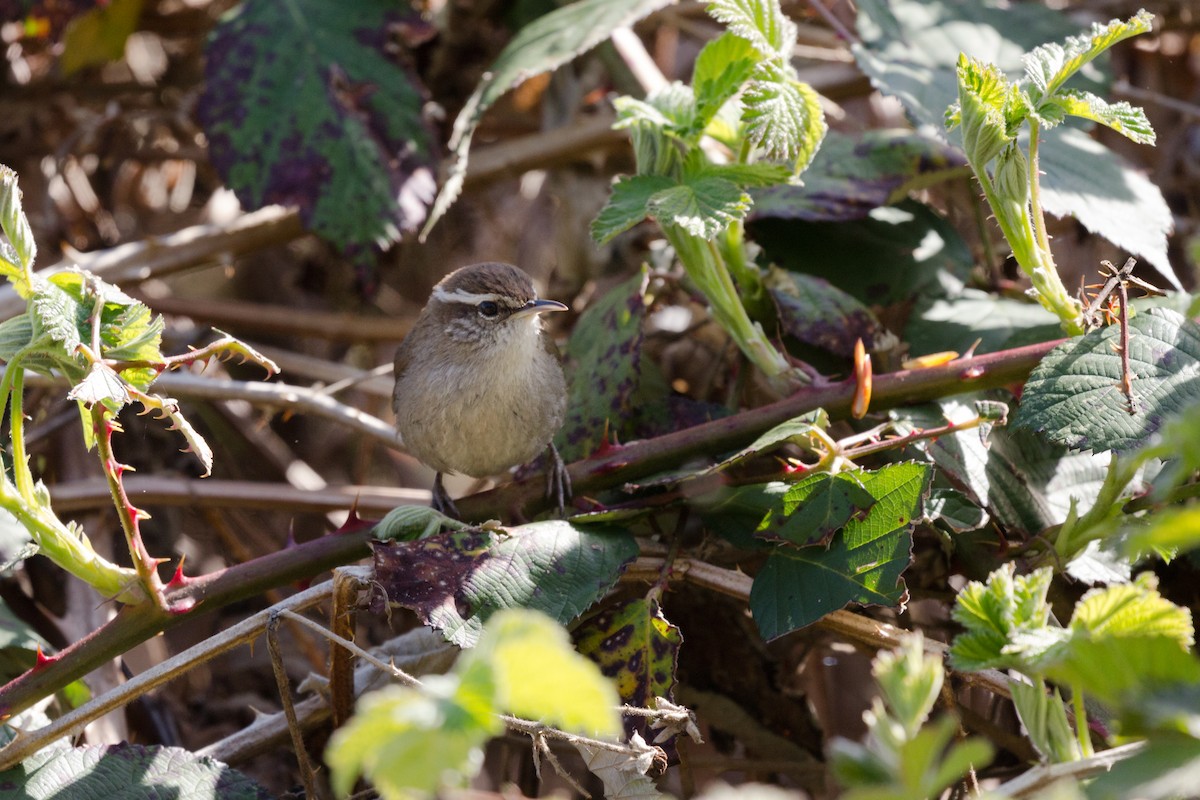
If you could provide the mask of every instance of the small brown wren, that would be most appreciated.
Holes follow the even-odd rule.
[[[551,439],[563,423],[566,405],[566,384],[555,343],[543,329],[540,316],[544,312],[568,310],[561,302],[538,299],[530,277],[522,269],[503,263],[489,262],[462,267],[441,279],[396,355],[393,403],[398,431],[408,452],[437,471],[433,489],[433,508],[459,516],[442,483],[442,473],[454,472],[476,477],[493,476],[530,461],[548,447],[550,458],[547,494],[562,508],[571,491],[569,477]]]

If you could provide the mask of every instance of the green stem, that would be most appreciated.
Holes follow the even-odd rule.
[[[11,408],[10,423],[13,477],[18,494],[26,503],[35,504],[34,481],[29,466],[28,456],[24,439],[23,386],[24,368],[15,367],[10,387],[11,395]]]
[[[1075,719],[1076,733],[1079,742],[1082,758],[1089,758],[1094,755],[1087,718],[1087,714],[1082,691],[1078,686],[1072,686],[1072,700]]]
[[[1040,124],[1030,118],[1030,133],[1028,169],[1030,214],[1034,228],[1037,245],[1042,255],[1042,261],[1057,274],[1057,270],[1049,244],[1044,215],[1040,199],[1040,170],[1039,166],[1040,138]]]
[[[799,383],[804,382],[804,378],[770,342],[761,327],[751,320],[739,296],[735,285],[717,247],[713,242],[691,235],[677,225],[662,225],[664,234],[673,247],[691,279],[708,300],[715,320],[728,332],[743,352],[766,377],[772,386],[782,393],[788,393]]]
[[[1056,544],[1057,558],[1063,563],[1068,562],[1077,555],[1092,541],[1104,538],[1112,533],[1117,520],[1123,517],[1123,495],[1146,459],[1145,454],[1122,455],[1113,453],[1104,478],[1095,501],[1089,510],[1062,531]]]
[[[1029,205],[1025,198],[1018,200],[1002,196],[988,174],[985,165],[972,160],[970,164],[978,180],[995,218],[1011,248],[1015,259],[1032,281],[1035,296],[1041,304],[1060,319],[1064,331],[1073,336],[1084,333],[1079,304],[1067,291],[1052,260],[1046,261],[1031,219]]]

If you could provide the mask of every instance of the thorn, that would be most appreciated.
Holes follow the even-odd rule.
[[[186,556],[185,555],[180,558],[173,575],[164,588],[171,589],[183,588],[191,581],[183,572],[183,568]]]
[[[34,670],[39,669],[47,666],[59,660],[61,656],[60,654],[47,655],[43,651],[40,643],[38,643],[36,651]]]

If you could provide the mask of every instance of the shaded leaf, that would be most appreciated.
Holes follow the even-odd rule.
[[[610,589],[628,563],[636,557],[637,547],[630,536],[591,526],[579,529],[564,521],[547,521],[498,531],[475,529],[446,533],[414,541],[374,545],[376,579],[386,598],[376,597],[372,609],[380,613],[383,601],[415,610],[425,623],[442,630],[447,639],[463,647],[474,646],[487,619],[499,609],[521,607],[543,611],[564,625],[574,619]]]
[[[994,295],[980,290],[967,288],[951,297],[932,297],[919,300],[904,332],[904,340],[909,343],[911,355],[916,356],[952,349],[963,353],[978,339],[978,354],[1003,350],[1015,336],[1028,336],[1030,340],[1046,341],[1062,337],[1061,328],[1057,317],[1037,303]]]
[[[1018,716],[1025,731],[1044,762],[1057,763],[1078,760],[1081,755],[1078,743],[1067,717],[1066,710],[1058,690],[1049,691],[1041,680],[1034,684],[1010,679],[1008,683]]]
[[[196,111],[207,133],[212,161],[247,209],[275,203],[298,206],[307,227],[353,256],[388,246],[423,223],[436,188],[434,144],[423,114],[426,93],[409,72],[399,66],[389,52],[391,31],[414,13],[390,0],[363,0],[351,14],[339,5],[316,0],[291,0],[287,3],[245,3],[225,15],[213,32],[206,51],[206,83]]]
[[[942,295],[940,284],[946,275],[966,277],[974,263],[970,250],[955,229],[931,209],[913,201],[905,200],[894,206],[878,207],[869,211],[863,219],[846,222],[810,222],[802,219],[748,218],[748,228],[771,262],[792,271],[822,277],[868,305],[885,305],[910,299],[915,294],[932,290]],[[888,264],[888,270],[880,270],[879,264]]]
[[[952,489],[933,489],[926,505],[926,520],[944,523],[954,534],[980,529],[989,523],[990,517],[987,512],[960,492]]]
[[[505,93],[531,77],[554,69],[606,40],[616,28],[625,27],[669,4],[672,0],[582,0],[545,14],[522,28],[503,50],[466,102],[455,121],[449,144],[454,159],[425,226],[426,234],[460,194],[465,177],[468,153],[474,133],[485,112]]]
[[[1112,769],[1096,777],[1087,787],[1087,796],[1092,800],[1123,800],[1134,797],[1150,800],[1183,797],[1194,794],[1196,785],[1200,785],[1200,740],[1190,735],[1158,736],[1146,744],[1145,748],[1131,757],[1115,764]]]
[[[605,800],[658,800],[669,796],[661,792],[647,773],[655,763],[655,757],[662,751],[647,745],[638,733],[634,733],[630,738],[630,745],[646,748],[641,752],[633,755],[583,743],[575,743],[576,747],[589,771],[602,781]]]
[[[758,60],[755,48],[747,39],[727,31],[716,39],[709,42],[702,48],[695,62],[692,81],[696,102],[695,126],[702,129],[710,122],[724,104],[737,94],[756,69]]]
[[[828,415],[821,408],[778,424],[762,434],[751,444],[710,468],[710,472],[722,470],[756,456],[770,451],[784,444],[791,443],[806,449],[811,446],[811,434],[816,430],[823,430],[829,426]]]
[[[867,307],[850,295],[821,278],[775,268],[771,268],[764,281],[775,303],[780,324],[785,333],[804,343],[843,357],[853,356],[856,341],[861,339],[868,353],[880,349],[888,340],[895,341]]]
[[[754,206],[749,216],[751,220],[774,218],[816,221],[845,221],[865,218],[872,209],[900,200],[912,190],[965,174],[968,168],[959,151],[932,138],[897,130],[872,130],[853,137],[832,130],[827,134],[818,152],[804,174],[803,185],[783,185],[752,191]]]
[[[771,639],[814,622],[826,614],[848,604],[895,605],[907,596],[901,576],[911,557],[911,527],[914,520],[920,519],[931,473],[927,465],[900,462],[873,472],[858,472],[862,485],[876,500],[865,519],[852,519],[827,548],[778,546],[754,580],[750,598],[751,612],[764,638]]]
[[[836,532],[844,528],[851,519],[864,517],[875,503],[875,498],[860,482],[860,478],[854,473],[818,473],[806,477],[791,487],[784,496],[781,507],[771,510],[757,527],[756,535],[762,538],[786,541],[798,546],[827,545]]]
[[[1133,375],[1132,388],[1136,406],[1132,415],[1121,387],[1121,356],[1114,349],[1120,333],[1116,324],[1069,340],[1052,350],[1032,373],[1026,384],[1014,425],[1043,432],[1052,439],[1076,450],[1129,450],[1146,441],[1167,419],[1200,402],[1200,326],[1172,310],[1156,308],[1130,319],[1129,360]]]
[[[15,290],[23,298],[28,297],[30,290],[27,278],[36,258],[36,243],[22,206],[17,173],[8,167],[0,164],[0,226],[8,240],[0,265],[0,273],[12,282]]]
[[[599,664],[603,674],[614,680],[622,703],[641,708],[654,708],[657,696],[673,700],[679,647],[683,640],[680,630],[666,619],[656,601],[644,598],[634,598],[608,607],[585,620],[574,633],[579,651]],[[647,735],[648,721],[643,717],[627,717],[626,731],[638,730],[643,736]]]

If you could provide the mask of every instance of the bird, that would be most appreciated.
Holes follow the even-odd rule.
[[[571,493],[570,478],[552,440],[563,422],[567,404],[567,386],[555,342],[543,328],[541,314],[568,310],[566,304],[538,298],[531,277],[517,266],[495,261],[460,267],[437,283],[414,325],[397,350],[394,365],[395,384],[393,402],[397,429],[406,451],[437,472],[434,482],[432,507],[457,518],[460,514],[443,486],[443,473],[459,473],[478,478],[493,476],[530,461],[545,450],[549,456],[547,495],[557,502],[560,515]]]

